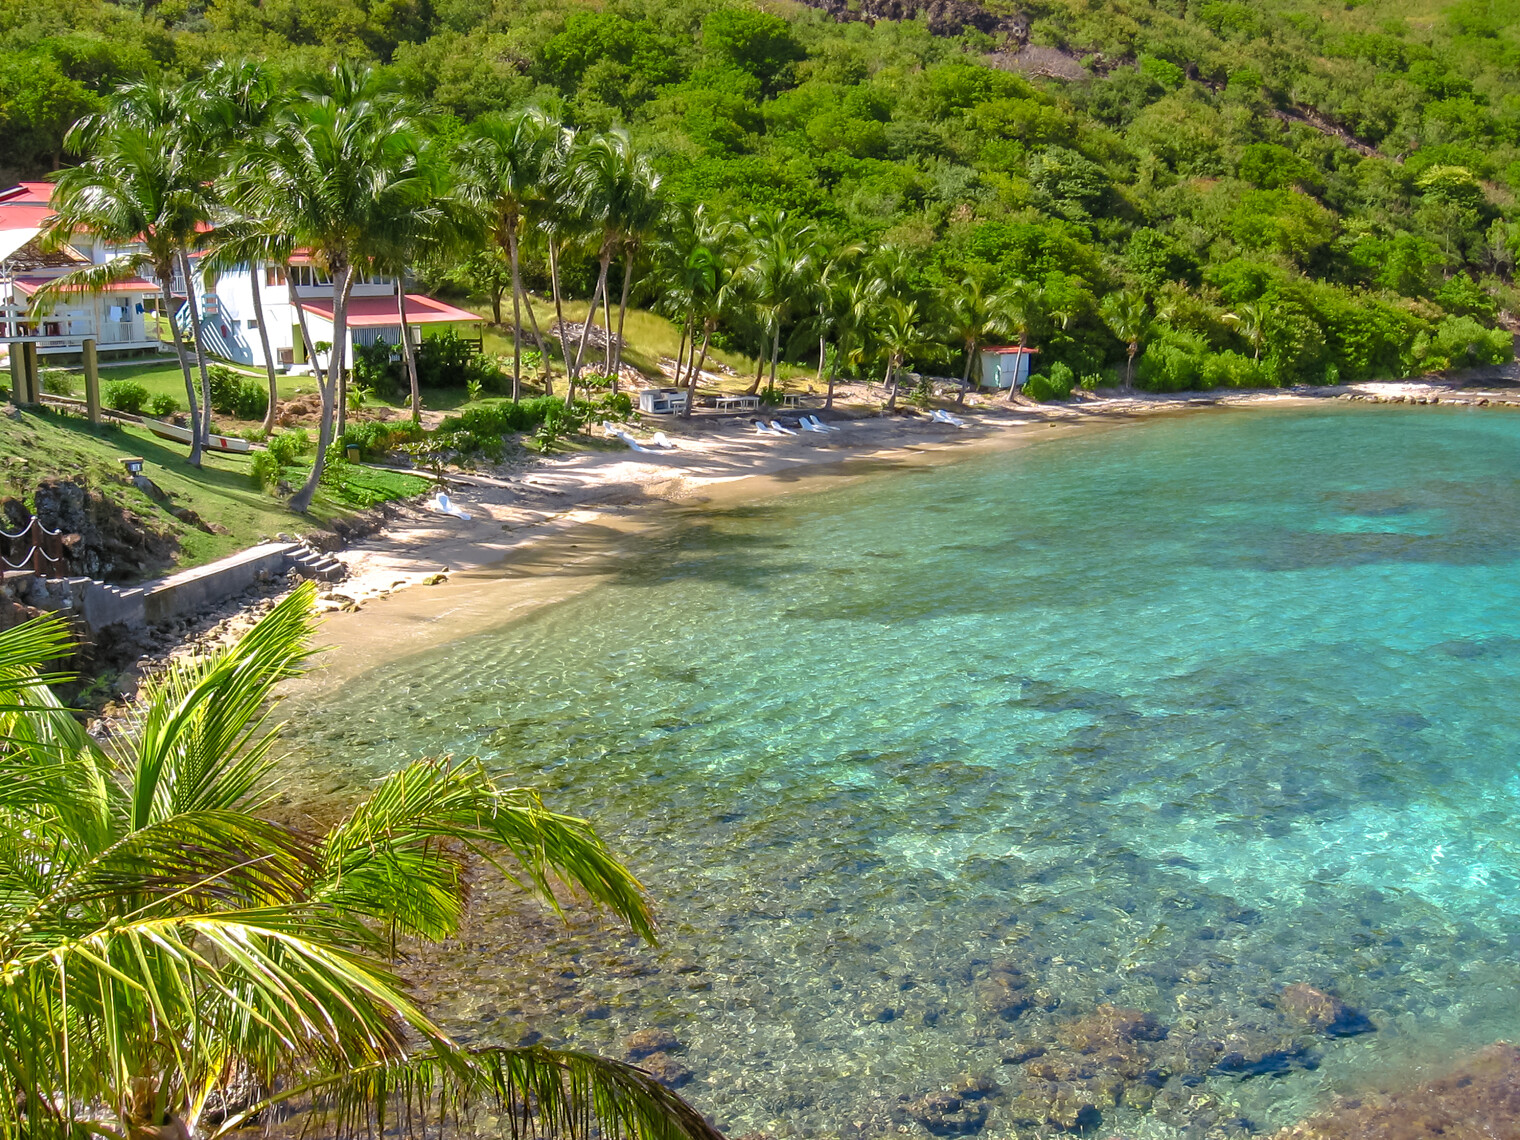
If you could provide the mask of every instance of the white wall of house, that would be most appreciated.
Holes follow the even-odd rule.
[[[305,359],[295,306],[290,303],[289,288],[277,266],[258,265],[262,313],[255,311],[250,270],[246,265],[219,277],[214,288],[217,317],[205,317],[204,330],[212,352],[261,369],[265,364],[256,322],[263,320],[277,368],[304,367]],[[331,286],[314,266],[296,266],[297,294],[302,300],[331,302]],[[349,329],[348,356],[351,361],[353,343],[368,344],[382,336],[391,343],[399,342],[399,323],[389,328]],[[394,279],[384,277],[357,281],[350,292],[352,297],[394,297]],[[306,317],[312,342],[332,342],[332,322],[309,312]],[[419,326],[412,326],[414,342],[420,333]]]

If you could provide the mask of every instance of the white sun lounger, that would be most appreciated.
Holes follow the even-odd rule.
[[[946,424],[960,428],[963,428],[967,426],[966,422],[959,417],[947,412],[942,409],[937,409],[931,414],[930,421]]]
[[[435,511],[457,517],[464,521],[470,521],[471,515],[452,502],[448,494],[440,491],[434,499],[430,500],[427,505]]]
[[[842,430],[838,427],[822,422],[815,414],[803,419],[810,421],[814,426],[814,430],[819,430],[827,432],[836,432]]]
[[[826,427],[814,422],[808,417],[802,417],[799,422],[802,430],[810,432],[827,434],[829,429]]]
[[[766,425],[764,421],[756,420],[755,423],[757,434],[766,435],[773,435],[782,434],[772,429]]]
[[[676,449],[677,445],[667,437],[663,431],[659,431],[653,436],[650,442],[651,446],[664,449]]]
[[[786,435],[794,435],[798,433],[783,426],[776,420],[772,420],[770,426],[776,433]]]

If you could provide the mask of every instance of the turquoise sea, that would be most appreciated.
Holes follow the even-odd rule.
[[[1209,411],[1081,431],[944,465],[897,468],[745,507],[692,509],[613,560],[606,583],[530,617],[364,673],[317,708],[293,704],[292,757],[322,795],[347,796],[407,756],[472,753],[595,822],[651,888],[665,928],[654,950],[579,916],[567,928],[504,887],[483,883],[469,936],[419,961],[427,995],[454,1031],[474,1040],[545,1040],[617,1053],[630,1031],[664,1026],[683,1043],[666,1072],[734,1136],[1043,1135],[1060,1121],[1104,1137],[1248,1136],[1286,1125],[1361,1082],[1408,1082],[1443,1069],[1462,1052],[1520,1033],[1520,417],[1498,410],[1341,406]],[[1334,994],[1367,1019],[1339,1036],[1282,1012],[1278,992],[1297,982]],[[957,1107],[921,1099],[965,1076],[981,1079]]]

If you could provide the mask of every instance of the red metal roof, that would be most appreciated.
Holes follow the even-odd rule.
[[[347,310],[348,324],[352,328],[399,326],[396,300],[393,296],[351,298]],[[407,324],[463,322],[478,322],[485,319],[476,314],[423,295],[407,294]],[[309,313],[330,321],[333,317],[332,300],[303,300],[302,307]]]
[[[53,186],[50,182],[21,182],[6,190],[0,192],[0,204],[37,204],[46,205],[50,202]]]
[[[102,287],[85,290],[92,293],[127,293],[144,292],[157,294],[160,288],[152,282],[136,277],[112,283]],[[28,297],[57,277],[19,276],[14,279],[14,287]],[[70,286],[66,291],[74,292],[82,290],[82,286]]]
[[[995,346],[989,345],[983,347],[981,351],[996,354],[1034,354],[1040,350],[1032,347],[1014,346]]]

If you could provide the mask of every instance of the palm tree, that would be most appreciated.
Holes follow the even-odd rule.
[[[1141,341],[1146,332],[1147,320],[1145,298],[1139,293],[1128,289],[1106,295],[1099,307],[1100,315],[1114,335],[1126,345],[1127,363],[1124,389],[1129,390],[1132,386],[1133,361],[1139,350]]]
[[[867,282],[873,288],[882,285],[881,278],[859,271],[859,260],[866,250],[860,242],[842,242],[830,245],[820,243],[813,291],[817,307],[814,319],[820,338],[820,356],[818,382],[826,386],[825,411],[832,408],[842,343],[854,325],[858,325],[866,314],[857,307],[866,295],[853,288],[856,283]],[[831,351],[830,339],[835,342]]]
[[[538,230],[546,245],[561,356],[567,379],[567,403],[573,399],[575,375],[569,348],[563,310],[563,294],[560,286],[559,257],[571,244],[584,236],[583,216],[570,158],[575,149],[576,133],[571,128],[559,127],[553,132],[545,157],[544,174],[534,188],[534,194],[527,204],[526,214],[530,225]]]
[[[887,297],[877,327],[877,335],[887,359],[887,372],[885,380],[889,394],[885,407],[887,411],[893,410],[898,396],[900,371],[905,359],[928,340],[917,301],[905,300],[900,297]]]
[[[1019,278],[997,293],[992,303],[1001,325],[1017,336],[1019,348],[1027,348],[1033,330],[1043,318],[1044,291],[1037,285]],[[1012,400],[1017,395],[1017,385],[1010,383],[1008,399]]]
[[[147,82],[120,89],[99,113],[82,119],[68,134],[68,149],[87,156],[80,164],[63,170],[52,198],[53,215],[42,237],[51,248],[69,242],[79,230],[91,233],[99,242],[122,250],[108,261],[58,277],[35,296],[34,305],[45,306],[66,290],[91,290],[143,273],[154,278],[182,372],[193,430],[189,463],[200,466],[204,433],[190,363],[175,315],[173,284],[200,229],[210,223],[213,202],[207,188],[212,172],[206,152],[184,131],[182,98],[178,90]],[[197,324],[192,318],[192,333],[201,362],[203,397],[210,398]]]
[[[520,399],[521,305],[526,304],[546,383],[549,392],[548,357],[530,300],[525,297],[520,270],[520,250],[523,223],[548,173],[548,161],[562,134],[561,126],[541,111],[531,108],[508,115],[482,115],[466,131],[455,159],[461,195],[478,211],[485,227],[509,261],[513,299],[514,361],[512,399]]]
[[[307,1108],[318,1131],[383,1133],[479,1105],[512,1117],[518,1126],[585,1140],[720,1140],[697,1112],[634,1066],[573,1051],[462,1045],[449,1038],[412,1000],[395,962],[398,941],[437,942],[458,932],[469,900],[467,882],[484,867],[514,863],[516,877],[555,908],[555,880],[651,937],[653,924],[640,886],[584,820],[549,811],[532,791],[493,779],[477,761],[421,760],[402,766],[324,833],[300,831],[263,815],[274,791],[268,704],[278,684],[302,671],[313,622],[310,584],[288,596],[234,646],[173,665],[147,686],[130,728],[102,747],[61,705],[40,669],[71,651],[62,622],[46,617],[0,634],[0,989],[0,1135],[36,1137],[223,1138],[286,1105]]]
[[[569,158],[568,178],[580,208],[582,224],[594,234],[598,272],[576,353],[573,374],[578,376],[599,302],[604,307],[603,323],[608,342],[605,365],[612,370],[610,303],[608,281],[611,259],[620,246],[627,246],[619,328],[631,284],[633,247],[629,244],[630,229],[643,231],[658,214],[657,192],[660,181],[645,158],[635,152],[625,131],[616,130],[580,142]]]
[[[289,504],[297,512],[307,510],[322,476],[328,447],[344,429],[343,384],[348,333],[347,306],[355,275],[363,269],[386,228],[409,209],[425,209],[433,184],[423,169],[422,146],[413,112],[386,89],[372,70],[340,63],[321,84],[303,93],[280,117],[275,126],[253,146],[248,157],[249,175],[239,206],[278,225],[331,278],[333,338],[327,367],[312,357],[323,409],[312,472]]]
[[[975,368],[980,383],[980,348],[992,338],[1002,334],[1008,326],[1002,299],[986,293],[980,280],[973,275],[967,275],[961,281],[947,285],[942,291],[941,302],[952,334],[962,345],[965,357],[961,386],[956,403],[962,405]]]
[[[1234,324],[1237,331],[1253,349],[1253,359],[1259,361],[1265,335],[1265,313],[1260,303],[1250,302],[1238,306],[1235,312],[1225,314],[1223,319]]]
[[[462,248],[468,237],[471,220],[462,200],[455,197],[451,181],[451,169],[436,142],[424,143],[415,174],[420,184],[416,192],[389,200],[394,212],[377,219],[376,231],[369,242],[369,264],[377,271],[394,277],[401,354],[408,380],[412,421],[420,422],[421,404],[415,348],[411,340],[406,303],[406,276],[410,269],[425,261],[440,263],[451,250]]]
[[[769,385],[775,387],[783,325],[805,296],[812,274],[814,254],[810,241],[812,227],[794,223],[783,210],[778,210],[751,218],[748,228],[752,249],[748,270],[748,284],[762,315],[764,326],[770,340]],[[748,392],[757,393],[766,366],[762,349],[760,366]]]
[[[630,147],[623,152],[626,166],[622,197],[618,211],[619,238],[623,253],[624,271],[620,296],[616,334],[613,340],[613,357],[610,370],[614,393],[618,390],[624,343],[624,328],[636,260],[663,215],[663,201],[660,193],[661,179],[648,160]]]
[[[852,368],[858,368],[867,355],[875,317],[880,309],[887,285],[885,278],[867,273],[856,273],[841,279],[831,293],[830,303],[837,308],[835,348],[828,366],[825,409],[831,409],[840,365],[845,362]]]

